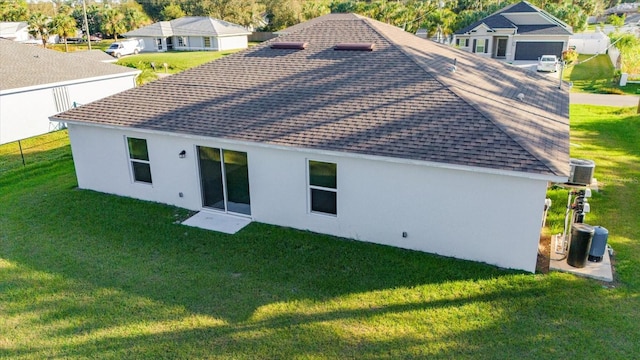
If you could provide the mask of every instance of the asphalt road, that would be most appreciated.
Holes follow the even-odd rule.
[[[638,106],[640,98],[639,96],[631,95],[600,94],[599,94],[571,93],[570,96],[570,104],[581,104],[600,105],[618,107]]]

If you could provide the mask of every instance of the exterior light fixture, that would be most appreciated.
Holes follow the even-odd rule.
[[[185,158],[186,156],[186,152],[187,151],[183,150],[179,153],[179,158]]]

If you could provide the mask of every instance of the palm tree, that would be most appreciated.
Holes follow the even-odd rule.
[[[143,26],[147,25],[151,23],[151,21],[148,17],[141,9],[129,7],[124,9],[124,20],[127,30],[134,30]]]
[[[52,20],[41,13],[35,13],[31,15],[28,21],[29,29],[29,33],[36,38],[40,36],[44,47],[46,48],[47,39],[49,34],[49,25]]]
[[[51,21],[51,25],[50,27],[51,33],[56,34],[64,40],[65,48],[65,52],[68,52],[67,38],[75,35],[77,31],[77,25],[76,20],[72,17],[68,15],[63,14],[59,14]]]
[[[111,35],[113,35],[115,40],[118,40],[117,36],[122,33],[126,31],[126,26],[124,20],[124,15],[119,11],[115,9],[107,9],[103,14],[103,16],[101,28],[104,33]]]

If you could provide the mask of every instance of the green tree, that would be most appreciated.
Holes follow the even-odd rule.
[[[332,13],[349,13],[356,12],[356,8],[357,4],[355,1],[351,1],[347,0],[348,1],[335,1],[330,4],[330,9]]]
[[[160,18],[163,20],[168,21],[182,17],[186,16],[186,14],[183,10],[180,5],[175,3],[171,3],[171,4],[165,6],[160,13]]]
[[[304,19],[307,20],[327,14],[331,12],[330,8],[330,4],[329,0],[309,0],[305,1],[302,7],[302,14]]]
[[[624,26],[626,16],[623,14],[622,16],[612,15],[611,15],[607,18],[607,22],[617,28]]]
[[[161,20],[165,20],[162,16],[162,12],[164,8],[171,4],[175,4],[179,5],[186,15],[195,15],[187,11],[187,8],[185,4],[188,0],[136,0],[137,3],[141,5],[144,11],[149,17],[155,21]]]
[[[116,9],[111,8],[103,12],[100,26],[103,33],[108,35],[113,36],[116,41],[118,40],[118,34],[121,34],[127,31],[126,25],[124,21],[125,15],[121,12]]]
[[[263,2],[267,16],[269,22],[265,29],[267,31],[277,31],[299,23],[302,21],[302,3],[298,0],[263,0]]]
[[[51,20],[42,13],[35,13],[30,16],[28,22],[29,30],[28,30],[31,35],[37,38],[40,37],[44,48],[46,48],[46,46],[50,30],[50,24]]]
[[[445,8],[440,8],[430,12],[422,23],[422,27],[427,29],[427,32],[430,37],[435,36],[441,39],[453,33],[456,22],[457,15],[449,9]]]
[[[138,4],[132,1],[121,4],[119,10],[124,14],[124,19],[126,31],[133,30],[152,23],[151,19],[147,16],[142,7]]]
[[[68,47],[67,38],[75,36],[77,29],[77,24],[74,18],[68,15],[63,14],[59,14],[53,18],[50,24],[50,33],[57,35],[64,40],[65,48],[65,52],[68,52]]]
[[[625,33],[615,32],[608,35],[612,44],[615,44],[615,47],[619,49],[620,52],[619,63],[615,66],[623,72],[627,73],[636,74],[640,73],[640,40],[633,33]]]
[[[182,3],[182,8],[188,15],[199,16],[208,16],[227,21],[248,27],[249,26],[257,23],[260,18],[261,13],[264,12],[264,6],[255,0],[188,0]]]
[[[36,2],[28,2],[29,13],[41,13],[48,17],[52,17],[56,15],[56,4],[48,1],[38,1]]]
[[[23,21],[29,21],[29,11],[27,2],[24,0],[0,0],[0,21],[14,22]]]
[[[87,20],[90,34],[96,34],[102,31],[101,28],[101,15],[103,8],[93,4],[90,5],[87,5]],[[84,19],[83,10],[82,6],[78,6],[73,9],[72,13],[72,17],[75,19],[77,24],[81,24],[81,28],[83,29],[83,32],[86,36],[86,30],[84,24]]]
[[[559,19],[566,23],[572,27],[574,31],[579,31],[583,30],[586,26],[588,14],[583,11],[583,9],[578,6],[571,4],[572,3],[566,4],[562,3],[558,4],[553,4],[549,3],[543,8],[548,12]]]

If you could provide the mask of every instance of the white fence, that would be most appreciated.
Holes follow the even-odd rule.
[[[575,47],[576,51],[580,54],[604,54],[607,50],[610,44],[610,40],[608,36],[600,32],[595,32],[593,33],[584,33],[572,35],[569,40],[568,45],[569,48]]]
[[[609,56],[614,67],[619,70],[621,65],[619,61],[620,57],[620,51],[614,46],[613,46],[609,48],[608,53]]]

